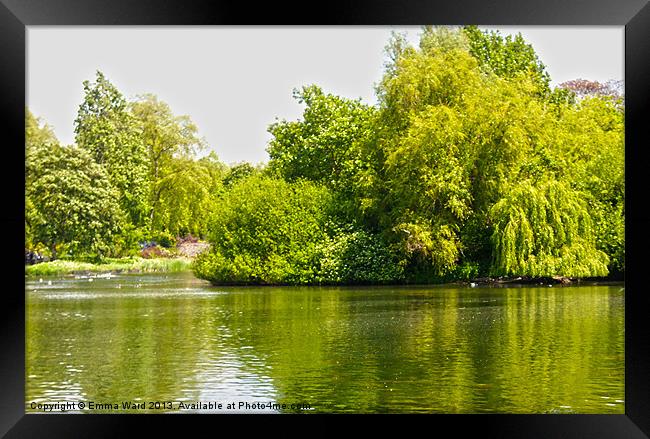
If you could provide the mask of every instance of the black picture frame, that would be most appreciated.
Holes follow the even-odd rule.
[[[292,428],[306,420],[323,434],[337,433],[340,429],[331,422],[333,415],[281,416],[256,415],[253,422],[241,415],[198,415],[158,416],[152,423],[151,415],[25,415],[25,347],[24,343],[25,315],[24,273],[21,261],[24,244],[20,231],[24,226],[24,133],[26,25],[269,25],[409,25],[432,24],[527,25],[625,25],[626,147],[626,229],[625,384],[625,415],[431,415],[396,418],[392,416],[351,416],[375,428],[391,425],[411,430],[414,423],[428,433],[451,431],[455,437],[471,432],[485,437],[561,438],[641,438],[650,436],[650,372],[648,356],[650,349],[650,327],[647,315],[650,308],[650,294],[643,289],[645,252],[649,245],[650,214],[646,214],[646,170],[650,169],[647,150],[650,145],[648,109],[650,105],[650,6],[646,0],[499,0],[409,1],[366,0],[351,2],[334,1],[316,5],[212,1],[168,0],[0,0],[0,102],[5,128],[1,134],[3,156],[8,159],[0,174],[6,208],[0,209],[0,224],[5,244],[6,272],[15,285],[5,287],[2,297],[2,354],[0,362],[0,433],[10,437],[128,437],[134,434],[132,426],[145,425],[151,435],[156,431],[189,435],[201,424],[215,434],[224,434],[225,424],[236,429],[236,434],[245,435],[253,429],[264,434],[274,433],[269,426],[288,420]],[[311,429],[295,431],[300,434],[311,434]]]

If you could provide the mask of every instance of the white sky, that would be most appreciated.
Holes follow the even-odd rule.
[[[128,99],[144,93],[153,93],[169,104],[175,115],[188,114],[212,148],[225,163],[245,161],[255,163],[269,160],[265,150],[270,137],[266,129],[276,118],[294,120],[301,116],[303,107],[292,98],[292,89],[315,83],[325,91],[372,104],[376,103],[373,85],[379,81],[383,73],[384,51],[391,30],[406,32],[410,41],[417,46],[419,27],[161,27],[60,27],[28,26],[27,31],[27,105],[31,111],[51,125],[60,141],[66,145],[74,142],[73,122],[83,97],[82,80],[94,80],[98,68]],[[623,79],[624,57],[624,27],[533,26],[529,27],[498,27],[502,34],[521,32],[525,39],[532,44],[551,76],[554,85],[576,78],[595,80]]]

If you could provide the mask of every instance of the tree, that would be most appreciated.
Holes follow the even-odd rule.
[[[119,232],[123,217],[117,202],[118,192],[113,188],[103,167],[95,163],[89,152],[77,147],[67,147],[56,144],[41,144],[30,149],[26,159],[28,182],[26,186],[26,198],[29,202],[29,208],[26,212],[26,220],[33,235],[33,241],[42,243],[50,250],[53,260],[57,257],[60,248],[65,248],[72,258],[87,255],[103,257],[111,253],[114,238]]]
[[[567,101],[548,106],[547,95],[540,92],[546,82],[542,65],[536,61],[533,50],[520,39],[510,40],[481,33],[475,38],[483,38],[489,53],[476,55],[472,41],[467,49],[463,36],[446,29],[428,28],[423,34],[420,51],[405,49],[379,85],[380,121],[376,144],[383,152],[384,164],[377,168],[376,199],[383,213],[380,223],[388,239],[401,254],[411,273],[428,273],[428,279],[452,273],[463,263],[479,262],[483,273],[492,273],[597,276],[606,273],[607,256],[598,249],[592,226],[571,227],[570,241],[550,241],[531,254],[547,255],[544,264],[534,266],[522,261],[526,248],[545,242],[539,233],[566,234],[563,222],[549,221],[543,226],[514,226],[534,222],[532,210],[521,209],[511,215],[506,206],[516,206],[529,196],[541,203],[550,203],[547,197],[555,197],[549,215],[581,208],[583,224],[594,224],[587,207],[590,193],[580,186],[589,177],[580,170],[591,169],[598,160],[584,145],[594,144],[602,148],[606,138],[617,146],[621,132],[614,129],[605,134],[591,122],[578,130],[572,121],[581,110]],[[610,118],[601,114],[596,119],[613,126]],[[516,252],[519,266],[506,263]],[[518,185],[526,180],[530,190],[525,191]],[[496,63],[500,59],[508,59],[504,64]],[[577,256],[588,258],[583,264]]]
[[[512,79],[523,76],[533,80],[540,95],[548,95],[550,91],[550,76],[547,72],[545,66],[539,58],[532,45],[526,42],[520,33],[514,36],[508,35],[504,37],[497,31],[482,31],[475,25],[463,27],[463,33],[469,41],[469,51],[480,63],[483,70],[490,71],[503,78]]]
[[[31,249],[35,248],[37,244],[34,240],[31,225],[29,219],[35,217],[33,201],[29,195],[29,188],[33,181],[34,177],[30,171],[33,167],[29,166],[29,159],[33,156],[34,152],[37,148],[45,148],[52,145],[58,145],[58,140],[50,126],[45,123],[39,118],[33,115],[30,110],[25,108],[25,152],[26,156],[25,179],[26,188],[25,207],[26,220],[25,223],[25,244],[26,248]]]
[[[25,142],[26,152],[34,147],[46,145],[58,144],[58,141],[51,127],[40,119],[32,114],[30,110],[26,108],[25,111]]]
[[[512,177],[513,163],[520,159],[520,147],[515,142],[523,136],[517,125],[531,87],[530,83],[522,82],[518,89],[492,74],[481,74],[478,61],[464,47],[462,34],[454,34],[446,30],[430,29],[423,34],[422,51],[406,51],[393,70],[380,83],[380,100],[382,127],[379,144],[384,153],[385,161],[380,174],[384,194],[379,196],[384,200],[382,227],[410,265],[430,265],[432,274],[440,276],[453,270],[462,255],[463,247],[460,232],[465,222],[472,216],[483,211],[497,195],[504,180]],[[523,95],[522,103],[512,99],[512,95]],[[452,41],[445,41],[452,35]]]
[[[157,216],[159,211],[170,206],[161,206],[161,200],[175,199],[172,195],[164,193],[174,187],[168,183],[180,175],[191,175],[191,171],[186,172],[179,168],[180,164],[192,165],[191,157],[205,148],[205,141],[198,137],[198,129],[188,116],[174,116],[168,104],[158,99],[155,95],[147,94],[138,97],[138,99],[130,104],[130,109],[133,115],[140,134],[140,138],[146,149],[149,188],[148,203],[149,209],[148,218],[151,232],[162,228],[178,230],[177,224],[168,223],[164,225]]]
[[[555,134],[554,144],[558,146],[557,156],[562,158],[563,178],[571,182],[573,187],[582,192],[589,206],[590,214],[594,222],[595,236],[597,248],[609,256],[609,272],[618,276],[624,272],[625,238],[625,167],[624,114],[620,99],[613,99],[609,96],[586,96],[576,105],[566,112]]]
[[[173,158],[167,166],[164,176],[158,179],[155,189],[158,193],[157,202],[157,213],[152,224],[152,230],[168,232],[174,236],[190,234],[197,236],[204,236],[208,233],[207,225],[210,212],[214,210],[214,204],[223,189],[222,179],[225,172],[221,163],[214,155],[200,160],[194,160],[190,158]]]
[[[607,276],[608,255],[596,248],[593,224],[584,196],[563,183],[551,180],[540,185],[534,185],[529,181],[524,181],[518,184],[501,200],[492,207],[490,214],[495,226],[492,238],[494,246],[494,259],[492,269],[493,275],[525,275],[534,277],[559,275],[573,277]]]
[[[371,206],[365,202],[372,199],[367,196],[368,188],[373,183],[374,167],[379,161],[373,156],[379,151],[370,145],[375,131],[377,110],[373,107],[364,104],[359,100],[352,100],[325,93],[317,86],[313,85],[294,91],[294,97],[306,105],[301,120],[295,121],[281,121],[271,125],[268,130],[273,136],[267,150],[271,158],[268,169],[269,173],[276,174],[289,181],[305,179],[326,185],[332,192],[337,201],[333,204],[337,207],[335,214],[342,221],[358,221]]]
[[[145,145],[141,137],[135,120],[128,110],[127,102],[115,86],[108,81],[102,73],[98,71],[95,82],[83,81],[84,100],[80,106],[75,122],[76,144],[89,152],[95,161],[106,169],[110,182],[118,191],[120,205],[134,226],[140,227],[145,225],[147,209],[148,182],[147,155]]]
[[[565,90],[573,94],[579,101],[589,97],[599,97],[611,101],[618,109],[622,110],[624,106],[624,102],[623,81],[617,80],[611,80],[604,83],[583,79],[574,79],[576,80],[567,81],[559,85],[559,90]]]
[[[289,122],[285,121],[276,122],[270,126],[268,131],[274,136],[267,150],[271,159],[269,163],[270,168],[277,171],[284,178],[290,181],[303,178],[324,184],[333,189],[338,190],[346,188],[362,163],[361,151],[358,145],[367,139],[371,132],[371,122],[375,109],[356,100],[345,99],[331,94],[325,94],[319,87],[312,85],[299,90],[294,90],[294,98],[306,105],[302,120]]]

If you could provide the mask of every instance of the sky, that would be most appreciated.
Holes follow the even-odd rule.
[[[82,81],[94,81],[96,70],[100,70],[130,100],[140,94],[153,93],[169,104],[175,115],[190,115],[209,146],[225,162],[230,164],[245,161],[256,163],[269,161],[265,150],[271,137],[267,131],[268,125],[279,119],[294,120],[300,118],[304,107],[292,98],[292,89],[311,84],[318,84],[326,92],[376,105],[374,86],[383,75],[384,49],[392,30],[405,33],[412,44],[417,45],[420,27],[359,26],[349,27],[128,27],[74,27],[28,26],[27,31],[27,75],[26,104],[30,110],[53,128],[58,139],[64,144],[74,144],[74,120],[83,96]],[[532,44],[551,77],[553,85],[579,78],[601,81],[624,79],[624,26],[537,26],[519,27],[505,26],[484,28],[499,31],[504,35],[521,32],[525,40]]]

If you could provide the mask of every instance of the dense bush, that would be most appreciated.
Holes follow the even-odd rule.
[[[313,282],[318,273],[318,251],[322,242],[328,239],[325,231],[326,213],[323,207],[328,204],[331,195],[325,188],[309,182],[289,182],[257,175],[237,182],[219,201],[211,218],[208,239],[212,246],[211,250],[199,256],[194,266],[195,274],[199,277],[217,283],[286,284],[297,284]]]
[[[356,231],[349,233],[341,233],[322,245],[319,256],[320,264],[320,270],[317,279],[320,283],[335,284],[339,283],[352,284],[369,284],[399,282],[404,279],[404,270],[388,247],[379,236],[362,231]]]
[[[208,236],[213,249],[200,255],[194,263],[195,274],[214,283],[257,284],[293,284],[384,283],[400,281],[404,275],[403,269],[380,237],[360,230],[345,233],[332,225],[330,214],[331,193],[321,186],[303,181],[293,183],[261,176],[254,176],[238,183],[222,199],[211,220],[211,231]]]

